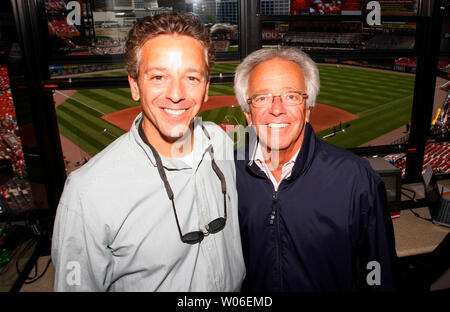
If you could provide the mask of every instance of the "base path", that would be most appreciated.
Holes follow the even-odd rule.
[[[357,115],[352,114],[340,109],[319,103],[317,103],[311,115],[311,124],[316,133],[329,128],[339,125],[340,122],[344,123],[357,118]],[[142,110],[140,105],[108,114],[101,117],[103,119],[126,131],[130,129],[133,120]],[[202,106],[201,111],[209,110],[226,106],[235,107],[239,106],[234,96],[210,96],[207,102]]]

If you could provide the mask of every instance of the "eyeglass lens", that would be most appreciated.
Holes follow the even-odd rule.
[[[205,235],[205,233],[201,231],[195,231],[187,233],[186,234],[182,236],[182,241],[189,244],[194,244],[198,243],[202,241]],[[221,217],[212,221],[205,227],[208,232],[208,233],[212,234],[216,233],[220,231],[224,228],[226,223],[226,219],[222,217]]]

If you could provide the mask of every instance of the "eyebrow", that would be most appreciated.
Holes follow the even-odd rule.
[[[165,72],[169,70],[168,68],[164,67],[150,67],[146,69],[145,70],[143,73],[146,74],[152,71],[158,71]],[[202,75],[206,75],[205,71],[199,69],[193,68],[187,68],[183,71],[186,72],[193,72],[198,73]]]

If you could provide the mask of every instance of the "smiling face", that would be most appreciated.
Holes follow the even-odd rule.
[[[140,100],[144,113],[143,128],[148,139],[158,152],[167,156],[171,155],[170,151],[173,144],[184,140],[188,131],[192,128],[194,118],[198,113],[203,103],[207,101],[207,93],[209,85],[207,78],[207,69],[205,57],[205,50],[200,42],[190,36],[168,34],[170,35],[159,35],[149,40],[142,46],[140,56],[139,75],[137,80],[128,76],[132,97],[136,101]]]
[[[254,125],[261,144],[269,151],[278,151],[281,157],[290,159],[302,145],[306,123],[309,122],[311,110],[306,108],[306,103],[296,106],[285,106],[281,101],[280,97],[274,97],[273,104],[262,108],[256,108],[250,104],[250,112],[244,112],[249,125]],[[249,81],[248,97],[258,94],[265,94],[270,93],[274,95],[279,95],[286,91],[302,91],[307,93],[306,86],[302,72],[298,66],[293,62],[278,58],[274,58],[266,61],[255,67],[250,74]]]

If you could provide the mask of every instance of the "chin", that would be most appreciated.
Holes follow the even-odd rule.
[[[275,151],[282,151],[288,148],[288,146],[269,146],[269,148],[272,152]]]
[[[291,142],[284,142],[284,140],[281,142],[276,143],[276,144],[271,141],[269,141],[261,139],[261,143],[269,148],[269,149],[274,150],[283,150],[288,148],[291,144]]]
[[[162,135],[169,141],[175,141],[180,139],[180,140],[189,135],[190,133],[190,129],[189,125],[183,124],[179,124],[171,126],[171,129],[167,129],[166,131],[162,132]]]

